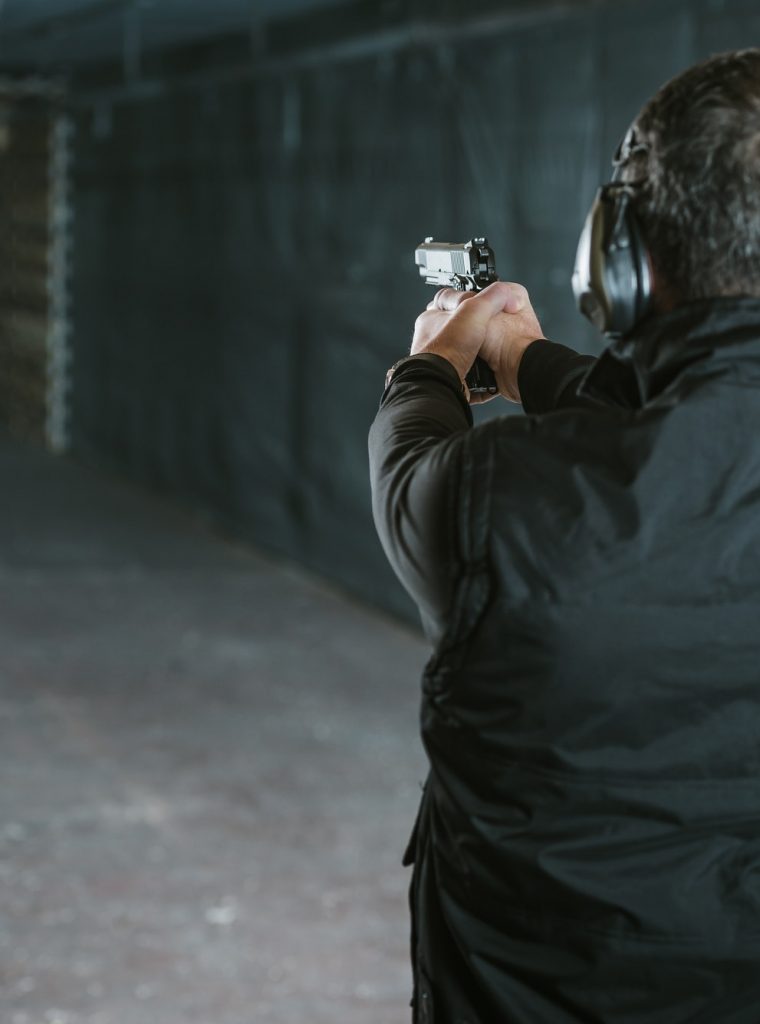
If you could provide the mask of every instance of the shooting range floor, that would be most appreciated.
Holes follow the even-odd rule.
[[[304,576],[209,535],[182,512],[131,487],[33,448],[0,442],[0,774],[0,1021],[5,1024],[399,1024],[409,1020],[407,872],[399,863],[416,808],[425,763],[417,736],[417,678],[427,652],[418,636]]]

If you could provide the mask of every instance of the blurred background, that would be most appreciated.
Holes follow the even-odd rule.
[[[711,52],[760,44],[760,13],[754,0],[482,0],[477,4],[413,0],[0,0],[0,709],[3,788],[0,827],[0,1019],[11,1024],[250,1024],[391,1024],[408,1019],[406,875],[398,864],[426,768],[416,735],[417,677],[426,656],[412,607],[387,567],[371,526],[365,441],[387,367],[407,351],[414,319],[432,295],[417,276],[412,250],[427,235],[456,242],[487,234],[501,276],[527,285],[548,337],[594,353],[602,343],[575,313],[569,282],[579,228],[618,141],[643,101],[666,79]],[[477,418],[517,411],[492,402]]]

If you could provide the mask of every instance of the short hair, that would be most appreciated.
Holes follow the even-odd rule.
[[[623,168],[623,178],[642,182],[635,191],[634,207],[655,268],[666,290],[681,302],[722,295],[760,295],[760,49],[755,48],[717,55],[694,66],[666,83],[642,109],[633,128],[638,146],[631,150],[630,166]]]

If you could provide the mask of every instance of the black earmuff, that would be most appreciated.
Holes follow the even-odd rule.
[[[651,262],[634,211],[632,202],[636,185],[616,180],[620,169],[633,153],[646,149],[636,142],[633,132],[629,131],[614,160],[615,172],[612,182],[599,188],[579,239],[572,285],[578,307],[603,334],[617,336],[628,334],[651,309],[652,289]]]

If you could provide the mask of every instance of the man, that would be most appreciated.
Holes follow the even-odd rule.
[[[619,153],[614,183],[600,193],[579,251],[578,291],[584,310],[617,338],[597,361],[546,340],[522,286],[497,283],[472,297],[444,289],[417,320],[411,356],[394,368],[369,438],[374,510],[381,541],[399,577],[418,604],[433,651],[423,677],[421,727],[431,769],[407,859],[415,864],[411,893],[415,1020],[447,1024],[757,1024],[760,1020],[760,297],[760,49],[711,58],[666,84],[641,112]],[[463,379],[478,354],[491,365],[503,397],[522,403],[527,416],[498,418],[473,428]]]

